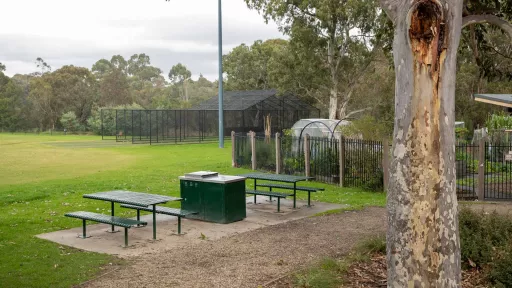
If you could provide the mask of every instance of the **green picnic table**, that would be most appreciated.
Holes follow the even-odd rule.
[[[290,175],[274,174],[258,173],[249,173],[238,175],[249,179],[253,179],[254,183],[255,191],[257,188],[257,180],[261,180],[281,182],[288,183],[293,183],[293,187],[290,187],[290,190],[293,190],[293,208],[296,208],[296,198],[297,186],[297,182],[313,179],[313,177],[300,176]],[[309,198],[308,200],[308,207],[309,205]]]
[[[152,206],[153,218],[153,239],[156,239],[156,205],[173,201],[178,201],[182,200],[181,198],[168,196],[136,192],[128,191],[117,190],[115,191],[111,191],[88,194],[83,195],[84,198],[86,198],[111,202],[111,215],[114,216],[114,203],[118,203],[131,205],[135,206],[144,207]],[[113,224],[111,232],[116,232]]]

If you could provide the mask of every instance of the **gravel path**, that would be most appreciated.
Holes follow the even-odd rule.
[[[308,218],[259,229],[214,241],[210,241],[164,252],[133,258],[131,264],[91,282],[83,287],[224,287],[257,287],[326,256],[341,256],[349,252],[354,245],[368,236],[385,232],[386,224],[386,210],[382,208],[368,208],[361,211],[344,213],[319,217]]]

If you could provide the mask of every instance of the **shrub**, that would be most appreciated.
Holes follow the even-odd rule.
[[[373,173],[369,180],[365,181],[362,186],[362,188],[368,191],[379,192],[385,191],[384,190],[384,175],[382,169],[378,169],[377,171],[373,172]]]
[[[75,112],[71,111],[62,115],[60,119],[60,122],[65,129],[70,132],[72,131],[75,132],[83,130],[84,127],[81,125],[77,119]]]
[[[497,256],[492,265],[492,269],[489,272],[488,278],[490,282],[494,284],[498,288],[512,287],[512,249],[509,248],[507,251]]]
[[[270,143],[266,143],[263,141],[258,141],[259,139],[256,142],[256,163],[258,168],[266,170],[275,171],[276,156],[275,153],[275,142],[270,141]]]
[[[474,266],[478,268],[483,268],[487,275],[488,280],[499,287],[512,287],[512,218],[494,213],[487,214],[474,212],[466,208],[462,208],[459,214],[459,225],[461,244],[461,257],[464,267]]]

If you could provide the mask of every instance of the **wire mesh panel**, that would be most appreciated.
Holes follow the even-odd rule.
[[[115,110],[115,129],[116,139],[118,142],[122,142],[130,140],[131,141],[132,128],[131,123],[132,125],[132,110]]]
[[[484,193],[485,199],[508,200],[512,199],[512,145],[509,143],[500,143],[496,144],[486,143],[485,150],[485,172]]]
[[[256,136],[255,139],[256,163],[256,170],[262,170],[266,171],[275,172],[276,168],[276,155],[275,142],[275,138],[262,136]]]
[[[305,166],[304,149],[303,142],[299,141],[300,137],[284,136],[281,139],[281,148],[282,166],[282,170],[284,174],[293,175],[305,175]]]
[[[456,145],[456,190],[458,199],[465,200],[472,200],[478,198],[477,192],[478,172],[478,158],[479,146],[464,143],[460,143]]]
[[[132,141],[132,143],[146,143],[151,144],[192,142],[196,143],[217,141],[219,133],[219,115],[218,110],[199,109],[177,110],[139,110],[103,109],[101,113],[102,129],[102,139],[108,139],[120,141]],[[303,117],[309,117],[318,113],[318,109],[293,101],[287,100],[284,107],[278,98],[266,96],[251,101],[246,105],[247,109],[235,110],[225,109],[224,114],[224,135],[228,135],[233,131],[240,133],[246,133],[250,131],[262,134],[265,130],[266,121],[270,120],[271,135],[284,129],[291,128],[294,123]],[[259,99],[264,102],[255,102]]]
[[[382,143],[378,141],[374,141],[354,139],[345,139],[344,146],[345,144],[344,171],[344,183],[348,186],[383,186],[382,154]]]
[[[117,139],[116,135],[117,135],[116,131],[117,129],[116,125],[117,115],[117,110],[111,109],[103,109],[100,111],[101,123],[101,127],[102,139],[105,140],[115,140]]]
[[[235,135],[235,163],[236,167],[251,168],[251,159],[252,155],[250,141],[250,137],[248,136],[244,133],[238,133],[236,134]]]
[[[339,151],[338,149],[339,141],[333,138],[311,137],[309,140],[310,150],[311,176],[316,178],[315,180],[327,183],[339,183]]]

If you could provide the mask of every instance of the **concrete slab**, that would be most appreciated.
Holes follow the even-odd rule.
[[[293,209],[293,199],[281,199],[281,213],[277,213],[276,200],[270,202],[268,197],[257,196],[257,204],[253,203],[254,197],[247,197],[247,217],[242,221],[229,224],[220,224],[188,219],[182,219],[182,235],[177,235],[177,217],[162,215],[157,215],[157,240],[152,240],[152,215],[145,215],[140,218],[148,222],[148,226],[129,229],[128,234],[130,247],[121,247],[124,243],[124,228],[120,228],[121,232],[117,233],[107,233],[111,225],[101,224],[93,224],[87,225],[87,233],[90,238],[83,239],[77,237],[83,232],[81,227],[37,235],[37,237],[55,242],[64,245],[88,251],[111,254],[123,257],[134,256],[161,251],[214,240],[221,238],[271,225],[274,225],[307,217],[330,210],[343,208],[347,205],[314,202],[312,207],[307,207],[305,201],[297,201],[297,209]],[[77,220],[77,225],[82,222]]]

